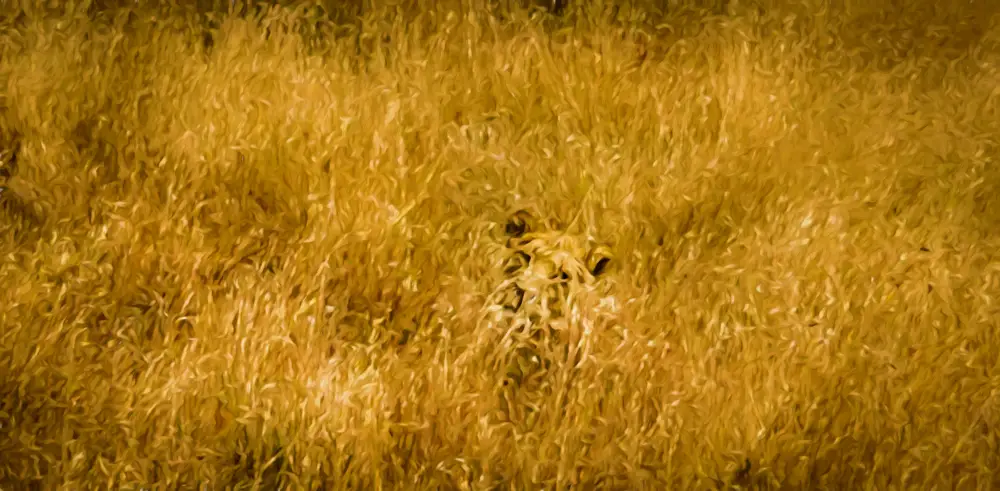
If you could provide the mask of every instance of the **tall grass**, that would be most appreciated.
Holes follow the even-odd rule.
[[[21,202],[0,213],[0,489],[539,489],[716,489],[988,489],[1000,486],[1000,338],[1000,168],[996,165],[1000,131],[1000,26],[993,2],[730,2],[574,3],[557,18],[520,3],[357,4],[342,12],[289,5],[263,8],[79,3],[9,5],[0,29],[0,144],[17,150],[18,172],[4,184]],[[593,314],[592,350],[566,385],[552,387],[530,432],[498,421],[494,388],[500,379],[477,356],[481,314],[500,275],[491,248],[509,211],[528,206],[549,218],[583,217],[572,232],[610,242],[618,260],[608,276],[610,314]]]

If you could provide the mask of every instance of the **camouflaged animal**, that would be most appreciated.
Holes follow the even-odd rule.
[[[495,358],[495,369],[504,371],[501,396],[505,410],[512,419],[526,405],[518,402],[523,393],[537,390],[548,368],[565,357],[552,355],[566,352],[572,329],[580,329],[578,319],[582,314],[577,300],[580,295],[592,292],[598,280],[606,271],[612,260],[610,248],[591,239],[572,234],[536,219],[527,211],[521,210],[510,216],[505,227],[506,243],[502,250],[502,281],[491,298],[493,311],[499,313],[492,327],[503,331],[497,347],[501,356]]]

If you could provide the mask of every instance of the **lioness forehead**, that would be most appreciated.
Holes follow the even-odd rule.
[[[594,244],[592,240],[556,229],[549,224],[536,220],[532,214],[520,209],[509,217],[505,230],[508,236],[507,247],[510,252],[515,255],[521,254],[527,261],[521,265],[529,271],[522,270],[519,274],[524,275],[530,271],[535,274],[545,272],[552,273],[561,272],[575,279],[589,283],[595,275],[599,275],[610,260],[610,250],[605,246]]]
[[[545,232],[528,234],[522,237],[512,239],[509,243],[509,247],[536,252],[539,254],[570,253],[577,255],[581,255],[585,253],[586,249],[586,245],[584,241],[577,237],[557,232]]]

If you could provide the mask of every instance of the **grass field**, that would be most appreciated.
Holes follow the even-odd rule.
[[[522,5],[359,6],[334,14],[292,6],[237,12],[163,6],[12,5],[0,17],[0,202],[0,489],[999,489],[1000,480],[1000,2],[730,0],[725,6],[572,4],[558,16],[534,14]],[[530,428],[503,421],[496,388],[502,377],[484,360],[497,326],[483,321],[502,278],[496,246],[510,212],[522,208],[565,225],[565,233],[606,243],[615,256],[593,300],[566,322],[588,332],[578,363],[556,363],[537,397]]]

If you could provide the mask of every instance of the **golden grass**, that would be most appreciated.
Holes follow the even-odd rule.
[[[362,23],[336,27],[304,9],[274,7],[258,16],[200,15],[188,8],[26,10],[0,17],[0,146],[18,149],[18,173],[4,183],[20,203],[4,205],[0,227],[0,489],[566,489],[711,489],[730,485],[766,489],[987,489],[1000,487],[1000,234],[1000,110],[1000,23],[991,2],[833,2],[731,1],[725,9],[577,6],[560,19],[509,9],[366,10]],[[607,276],[614,316],[594,320],[590,355],[539,405],[537,426],[527,433],[497,420],[496,375],[479,358],[483,311],[499,279],[490,244],[510,210],[524,206],[561,221],[580,215],[576,232],[610,243],[618,260]]]

